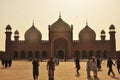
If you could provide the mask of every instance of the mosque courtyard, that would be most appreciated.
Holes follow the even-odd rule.
[[[92,77],[88,79],[87,77],[86,70],[86,62],[84,61],[80,62],[81,67],[80,71],[80,75],[78,76],[76,75],[76,71],[74,62],[70,61],[71,62],[60,62],[59,66],[56,66],[55,73],[54,72],[55,78],[55,80],[120,80],[120,74],[118,74],[116,66],[113,66],[113,71],[114,69],[115,76],[112,76],[112,73],[109,77],[107,74],[108,68],[107,69],[107,64],[105,63],[108,63],[104,60],[102,63],[102,70],[100,71],[98,71],[98,78],[96,78]],[[32,71],[32,62],[26,61],[25,60],[23,61],[18,60],[16,61],[17,60],[13,61],[12,67],[8,68],[3,68],[1,64],[0,65],[0,80],[33,80]],[[46,66],[47,62],[46,61],[44,62],[40,62],[39,71],[39,79],[37,80],[48,80],[48,76]],[[93,76],[93,74],[91,71],[91,76]]]

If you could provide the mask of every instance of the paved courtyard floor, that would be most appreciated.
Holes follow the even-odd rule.
[[[94,77],[88,79],[86,73],[86,62],[82,62],[80,63],[81,65],[80,74],[81,75],[77,76],[76,77],[75,66],[74,62],[60,62],[60,65],[58,66],[56,66],[55,73],[55,80],[120,80],[120,74],[118,74],[116,66],[114,68],[113,66],[114,73],[115,71],[115,76],[112,76],[112,73],[111,76],[108,76],[107,74],[108,68],[106,67],[107,65],[106,66],[106,61],[103,61],[102,64],[102,71],[99,71],[98,74],[98,78],[94,78]],[[33,80],[32,73],[32,63],[28,61],[13,61],[12,67],[10,68],[6,68],[6,69],[1,66],[1,63],[0,66],[0,80]],[[48,80],[47,70],[46,69],[46,64],[48,63],[44,62],[40,62],[39,71],[39,79],[37,80]],[[93,76],[93,74],[91,71],[91,75]]]

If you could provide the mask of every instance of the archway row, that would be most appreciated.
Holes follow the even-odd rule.
[[[14,51],[12,56],[13,56],[14,59],[23,58],[21,59],[33,57],[38,58],[47,58],[48,56],[48,55],[47,51],[42,51],[40,54],[40,51],[34,51],[36,52],[29,51],[25,52],[27,51],[20,51],[22,52],[16,51]]]
[[[105,59],[107,59],[109,55],[108,54],[107,50],[102,51],[98,50],[99,51],[94,51],[90,50],[92,51],[87,51],[83,50],[83,51],[76,50],[74,53],[74,57],[79,57],[83,59],[87,59],[89,57],[93,57],[93,56],[97,57],[101,57]]]

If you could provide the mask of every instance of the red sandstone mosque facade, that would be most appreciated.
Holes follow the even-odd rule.
[[[84,28],[78,33],[79,40],[73,40],[73,25],[71,25],[71,26],[62,19],[60,15],[58,19],[58,20],[51,25],[48,26],[49,33],[48,40],[42,40],[42,35],[40,31],[35,27],[34,22],[33,25],[24,33],[25,40],[19,40],[19,33],[17,29],[14,33],[14,40],[11,40],[12,29],[10,25],[7,25],[5,34],[6,34],[5,48],[5,52],[7,55],[8,56],[14,59],[23,59],[31,57],[42,58],[58,57],[61,58],[70,58],[79,57],[82,59],[87,58],[90,56],[94,56],[98,57],[107,58],[110,56],[115,57],[116,53],[116,41],[115,36],[116,30],[115,32],[115,27],[112,23],[109,28],[109,33],[110,39],[108,40],[106,40],[105,30],[101,30],[100,36],[101,38],[101,40],[96,40],[96,34],[94,30],[89,27],[87,23],[86,24]]]

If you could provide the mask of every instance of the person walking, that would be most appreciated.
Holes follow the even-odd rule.
[[[79,74],[80,66],[80,61],[78,57],[75,59],[75,63],[76,69],[77,74]]]
[[[108,73],[109,76],[111,72],[113,75],[115,75],[113,71],[112,66],[112,65],[116,66],[115,65],[110,57],[107,62],[107,67],[109,68]]]
[[[90,66],[91,69],[94,73],[94,77],[97,77],[97,63],[95,58],[93,56],[91,63],[91,68]]]
[[[12,63],[12,59],[9,58],[8,61],[8,66],[11,67]]]
[[[86,65],[87,77],[90,78],[91,77],[90,73],[91,69],[91,58],[89,57],[87,61],[87,65],[86,63],[87,67]]]
[[[33,76],[34,80],[38,80],[39,72],[39,60],[35,59],[34,58],[32,62],[33,68]]]
[[[97,67],[99,71],[101,68],[101,62],[100,58],[97,58]]]
[[[2,57],[2,63],[1,61],[3,68],[5,64],[5,59],[3,58]]]
[[[54,80],[54,76],[55,66],[55,62],[54,64],[53,58],[49,58],[51,59],[47,62],[47,67],[49,80]]]
[[[9,67],[8,66],[8,60],[9,59],[5,58],[5,68]]]
[[[59,64],[59,58],[55,58],[55,63],[57,67]]]
[[[118,58],[115,62],[117,66],[118,73],[120,74],[120,58]]]

